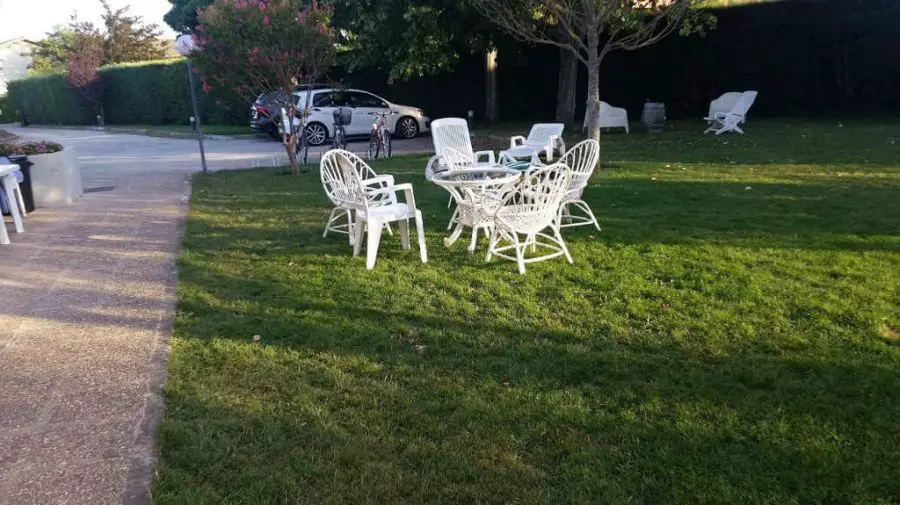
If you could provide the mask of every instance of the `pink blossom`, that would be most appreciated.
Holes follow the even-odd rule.
[[[257,4],[260,11],[265,11],[266,6],[265,3],[261,2]]]
[[[262,20],[262,23],[265,25],[270,25],[270,19],[268,15],[265,15]]]
[[[202,85],[202,89],[204,93],[209,93],[212,91],[212,87],[207,83],[205,81]]]

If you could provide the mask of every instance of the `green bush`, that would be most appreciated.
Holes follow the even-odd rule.
[[[11,104],[7,94],[0,97],[0,124],[13,122],[17,121],[18,117],[15,108]]]
[[[106,124],[141,124],[152,125],[175,124],[189,124],[189,118],[193,115],[184,60],[167,60],[116,65],[104,67],[100,71],[104,88],[103,101]],[[10,98],[15,109],[21,108],[29,121],[41,124],[95,124],[95,119],[90,107],[68,83],[62,74],[28,78],[10,83]],[[249,104],[238,97],[217,97],[205,94],[198,90],[202,113],[205,122],[209,124],[246,124]]]
[[[63,75],[52,74],[24,79],[10,82],[8,86],[9,98],[11,104],[16,110],[21,111],[29,122],[48,124],[92,124],[94,120],[94,115],[90,106],[69,84]]]

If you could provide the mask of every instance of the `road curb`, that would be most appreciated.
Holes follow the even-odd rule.
[[[35,128],[66,130],[87,131],[95,131],[119,134],[131,134],[159,138],[172,138],[197,139],[197,135],[193,133],[179,132],[172,132],[135,128],[111,126],[103,127],[59,125],[31,124]],[[210,140],[231,140],[258,137],[255,134],[249,133],[245,135],[227,135],[205,134],[202,138]]]

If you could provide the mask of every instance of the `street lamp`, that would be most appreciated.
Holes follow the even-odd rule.
[[[192,62],[189,55],[197,49],[196,42],[192,34],[182,34],[176,40],[176,51],[186,58],[192,104],[201,157],[202,167],[203,172],[208,172],[203,141],[203,133],[196,93],[196,89]]]

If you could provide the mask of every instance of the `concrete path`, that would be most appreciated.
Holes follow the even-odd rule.
[[[195,141],[92,132],[3,127],[26,139],[53,140],[74,148],[89,192],[73,206],[38,210],[27,217],[25,235],[10,233],[12,244],[0,248],[0,505],[59,504],[111,505],[149,503],[148,488],[155,460],[153,436],[163,411],[160,393],[164,383],[168,342],[175,314],[176,263],[189,191],[188,176],[200,167]],[[279,144],[259,138],[225,141],[207,141],[210,167],[215,170],[278,163]],[[430,138],[397,143],[398,151],[428,150]]]

